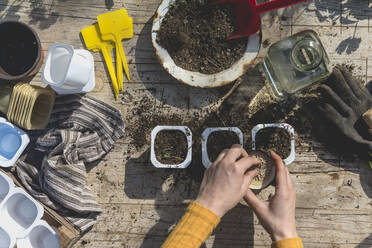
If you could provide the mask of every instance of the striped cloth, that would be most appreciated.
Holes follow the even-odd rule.
[[[87,180],[86,163],[94,162],[101,158],[111,150],[115,142],[124,135],[124,124],[120,111],[100,101],[86,96],[74,95],[65,96],[57,96],[54,108],[47,129],[43,131],[30,131],[29,135],[32,141],[26,153],[16,162],[16,172],[22,183],[34,197],[56,211],[83,233],[95,224],[101,211],[88,186]]]

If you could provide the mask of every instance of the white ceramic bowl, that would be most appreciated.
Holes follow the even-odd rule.
[[[189,71],[177,66],[167,51],[157,43],[157,33],[160,29],[161,23],[169,9],[169,7],[175,0],[163,0],[159,6],[153,21],[152,32],[152,42],[157,56],[164,69],[170,73],[173,77],[182,82],[191,86],[207,88],[219,87],[231,83],[245,73],[256,57],[260,49],[261,37],[258,33],[250,36],[248,42],[246,50],[242,58],[238,61],[230,68],[215,74],[201,74],[203,73]]]

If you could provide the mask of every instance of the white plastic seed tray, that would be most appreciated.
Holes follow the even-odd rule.
[[[3,248],[13,248],[15,246],[16,240],[16,239],[7,232],[0,224],[0,247]]]
[[[260,124],[255,126],[252,130],[252,150],[256,150],[256,134],[261,130],[265,128],[269,128],[271,127],[278,128],[282,128],[288,132],[290,136],[290,142],[291,150],[290,154],[287,158],[283,159],[283,164],[288,165],[295,161],[295,145],[294,128],[290,125],[286,123],[273,123],[271,124]]]
[[[206,128],[202,134],[202,162],[204,167],[207,168],[212,164],[212,163],[209,158],[207,150],[207,143],[209,135],[214,132],[224,131],[228,131],[233,132],[238,136],[239,140],[241,146],[243,146],[243,134],[239,128],[235,127],[218,127],[214,128]]]
[[[25,132],[14,125],[5,119],[0,117],[0,167],[9,167],[13,166],[18,159],[26,148],[30,140],[28,136]]]
[[[20,188],[14,188],[3,201],[0,206],[0,218],[2,226],[10,236],[17,238],[23,238],[28,235],[29,232],[33,227],[39,221],[43,215],[44,211],[43,207],[37,202],[29,195],[25,191]]]
[[[153,165],[158,168],[177,168],[182,169],[186,168],[190,165],[192,158],[192,133],[190,129],[188,127],[184,126],[157,126],[152,130],[151,137],[151,151],[150,158]],[[188,148],[187,146],[188,151],[186,157],[186,159],[181,163],[177,165],[165,164],[160,163],[157,159],[156,157],[155,148],[155,139],[157,135],[160,131],[180,131],[184,133],[186,137]]]
[[[60,244],[58,235],[55,230],[48,225],[49,224],[44,221],[40,220],[31,230],[29,234],[25,238],[17,240],[17,248],[60,248]]]
[[[4,173],[0,172],[0,205],[3,201],[9,194],[14,188],[14,184],[12,180],[6,175]],[[0,247],[2,247],[1,245]]]

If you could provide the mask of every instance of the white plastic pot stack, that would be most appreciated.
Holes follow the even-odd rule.
[[[47,84],[48,84],[59,94],[64,94],[87,93],[94,89],[95,85],[94,60],[92,54],[88,51],[84,49],[75,49],[71,46],[66,44],[54,43],[49,48],[42,74],[42,81]]]
[[[6,175],[0,172],[0,248],[13,248],[17,242],[17,248],[60,248],[58,234],[45,222],[41,220],[44,212],[43,207],[22,189],[15,187],[13,181]]]

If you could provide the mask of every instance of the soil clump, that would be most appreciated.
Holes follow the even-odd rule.
[[[238,31],[234,22],[235,18],[234,9],[229,5],[223,5],[209,6],[207,5],[215,0],[199,1],[201,0],[178,0],[172,5],[162,21],[160,29],[157,35],[157,41],[162,47],[166,49],[176,64],[182,68],[191,71],[196,71],[205,74],[212,74],[217,73],[229,68],[244,55],[248,40],[248,37],[230,40],[226,39]]]
[[[209,135],[207,142],[207,151],[209,158],[212,163],[216,160],[219,154],[225,149],[230,149],[232,145],[236,144],[240,144],[239,138],[238,137],[236,133],[229,131],[215,131]]]
[[[186,158],[188,150],[188,146],[186,137],[183,132],[175,130],[163,130],[165,131],[160,131],[157,135],[155,139],[155,151],[156,157],[159,162],[163,164],[169,164],[173,165],[182,163]]]
[[[252,169],[258,168],[259,169],[259,173],[255,176],[253,180],[257,182],[263,182],[265,178],[269,177],[274,171],[275,169],[275,165],[274,161],[269,153],[266,152],[261,150],[257,150],[253,151],[249,151],[248,153],[249,155],[257,158],[260,160],[260,164],[256,166],[251,168]]]
[[[284,129],[283,128],[269,127],[270,128],[265,128],[260,130],[256,135],[256,149],[258,150],[262,150],[267,151],[271,150],[275,152],[283,159],[287,158],[290,154],[291,149],[290,140],[290,136],[288,132]]]

